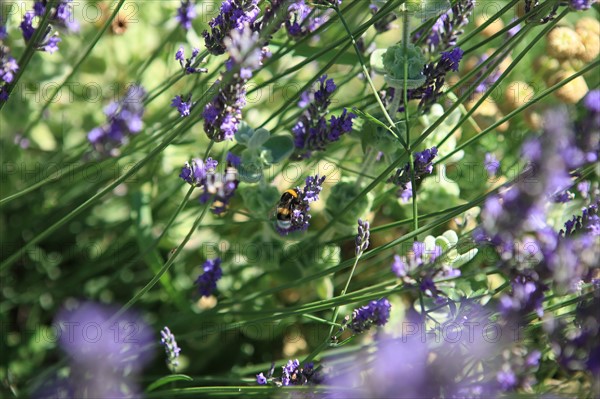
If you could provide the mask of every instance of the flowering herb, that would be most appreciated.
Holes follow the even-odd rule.
[[[285,23],[286,30],[290,36],[297,39],[303,37],[319,28],[326,20],[326,16],[314,16],[316,10],[308,5],[305,0],[295,0],[288,7],[288,17]]]
[[[100,154],[111,156],[115,156],[119,153],[118,148],[129,141],[130,136],[138,134],[141,130],[143,125],[142,118],[144,114],[144,106],[143,101],[146,94],[145,90],[140,86],[131,85],[126,94],[120,101],[111,103],[103,109],[107,119],[107,124],[101,127],[97,127],[90,131],[87,136],[88,140],[96,151]]]
[[[309,223],[311,216],[309,213],[310,209],[310,203],[318,200],[325,177],[320,177],[317,175],[306,177],[305,186],[301,191],[299,187],[295,189],[298,197],[294,202],[292,208],[290,209],[291,213],[290,226],[285,228],[276,225],[276,229],[280,235],[286,235],[295,231],[304,231],[308,229]]]
[[[270,379],[279,387],[297,385],[306,385],[315,384],[320,381],[320,377],[314,368],[314,364],[312,362],[304,365],[303,367],[300,366],[300,362],[297,359],[289,360],[286,365],[282,366],[282,374],[280,378],[272,378],[273,372],[273,367],[266,378],[262,372],[256,376],[257,384],[260,385],[266,385]]]
[[[212,259],[208,259],[203,265],[203,273],[196,279],[195,284],[197,284],[200,294],[205,297],[211,296],[217,288],[217,282],[222,276],[221,259],[217,257],[218,258]]]
[[[185,31],[192,29],[192,23],[194,19],[195,19],[197,15],[194,2],[191,0],[181,0],[181,4],[177,11],[176,19],[180,24]]]
[[[8,98],[8,93],[6,87],[9,84],[13,81],[15,73],[18,71],[19,67],[17,62],[10,54],[10,48],[0,45],[0,102],[5,102]]]
[[[369,245],[370,231],[370,226],[368,221],[364,221],[360,219],[358,221],[358,233],[355,240],[355,254],[357,257],[362,255],[363,252],[367,249]]]
[[[221,84],[215,97],[205,107],[203,112],[204,124],[204,129],[208,137],[216,142],[227,140],[233,140],[242,120],[242,110],[246,103],[246,81],[252,77],[252,71],[262,65],[262,60],[270,54],[266,49],[257,48],[259,36],[257,32],[253,33],[248,23],[244,23],[241,29],[232,32],[230,37],[224,39],[224,46],[228,50],[230,57],[226,62],[227,70],[235,72],[229,84],[225,85]]]
[[[413,165],[415,173],[415,181],[422,179],[425,175],[433,173],[433,165],[432,163],[437,154],[437,147],[433,147],[414,154],[414,161]],[[389,178],[387,181],[399,187],[398,194],[399,197],[403,197],[406,191],[410,190],[411,194],[413,189],[411,182],[411,168],[409,163],[407,163],[402,167],[397,169],[394,175]]]
[[[187,101],[183,101],[182,96],[178,95],[177,96],[173,98],[171,105],[172,107],[176,108],[179,112],[181,117],[189,116],[192,105],[191,99],[188,97]]]
[[[407,89],[407,100],[420,100],[419,106],[423,111],[427,112],[433,104],[438,102],[439,97],[444,87],[446,76],[449,72],[458,71],[459,64],[462,59],[463,53],[462,49],[456,47],[450,51],[441,53],[441,57],[437,64],[431,63],[425,64],[422,70],[423,80],[417,87]],[[398,78],[399,87],[390,87],[386,92],[387,96],[386,101],[391,102],[394,98],[397,91],[403,89],[403,80]],[[398,102],[401,112],[404,108],[404,99],[400,98]]]
[[[500,168],[500,163],[497,159],[494,154],[490,153],[486,153],[485,156],[484,165],[489,177],[494,177]]]
[[[237,168],[229,161],[225,173],[220,173],[215,170],[219,162],[209,157],[206,161],[199,159],[194,159],[190,162],[186,162],[179,176],[190,185],[200,188],[202,192],[199,198],[201,203],[205,204],[211,201],[212,205],[212,212],[218,215],[223,214],[226,210],[229,202],[234,195],[239,182]]]
[[[367,305],[361,307],[354,310],[351,317],[345,321],[345,325],[356,334],[359,334],[368,331],[372,325],[383,326],[388,322],[391,309],[391,305],[387,298],[383,298],[381,299],[372,301]]]
[[[60,0],[50,12],[49,19],[50,23],[71,32],[75,32],[79,30],[79,24],[74,19],[72,14],[71,5],[72,0]],[[28,42],[33,36],[36,30],[33,26],[33,21],[34,17],[42,17],[46,12],[46,8],[48,4],[48,0],[41,0],[34,3],[33,11],[26,12],[20,25],[25,41]],[[58,43],[62,41],[57,32],[51,35],[52,27],[50,24],[36,45],[36,50],[44,51],[52,54],[58,50]]]
[[[210,32],[206,29],[203,33],[207,50],[214,55],[219,55],[225,53],[226,49],[224,42],[225,38],[229,36],[233,30],[242,31],[246,24],[253,25],[260,11],[257,5],[258,0],[224,0],[221,6],[219,15],[209,22]]]
[[[463,33],[462,28],[469,22],[469,18],[474,8],[474,0],[458,0],[449,10],[444,13],[437,19],[425,41],[430,53],[434,53],[437,50],[444,50],[456,45],[458,37]]]
[[[327,75],[323,75],[318,80],[319,85],[317,90],[312,95],[304,93],[305,99],[310,96],[312,100],[304,111],[295,125],[292,129],[294,136],[294,141],[298,155],[308,159],[314,151],[323,151],[329,143],[339,140],[342,135],[351,131],[354,117],[356,119],[356,114],[350,113],[344,108],[340,117],[332,116],[328,124],[325,117],[327,113],[327,109],[331,102],[331,96],[337,87],[332,79],[327,79]]]
[[[182,45],[177,51],[175,57],[176,60],[179,61],[181,67],[185,74],[204,73],[208,72],[206,68],[196,68],[195,66],[201,59],[197,59],[200,52],[198,48],[193,48],[192,51],[191,57],[185,59],[185,53]]]
[[[174,334],[172,334],[169,328],[166,325],[161,332],[161,343],[165,346],[165,350],[167,358],[166,361],[167,365],[171,370],[174,373],[179,365],[178,359],[181,349],[178,345],[175,338]]]

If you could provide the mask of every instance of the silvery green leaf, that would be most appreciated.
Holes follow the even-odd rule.
[[[257,149],[261,147],[268,140],[270,136],[271,135],[269,131],[263,128],[258,128],[260,129],[255,130],[251,137],[249,138],[248,143],[248,148]]]
[[[240,144],[247,146],[250,139],[253,135],[254,134],[254,130],[246,123],[242,121],[239,126],[238,130],[235,134],[234,136],[236,141]]]
[[[471,260],[475,257],[478,251],[478,249],[474,248],[465,253],[460,255],[455,261],[453,264],[453,268],[457,268],[465,264]]]
[[[393,87],[398,90],[404,90],[404,79],[395,79],[388,75],[385,75],[384,78],[386,82],[389,86]],[[406,79],[406,85],[407,89],[415,89],[420,87],[424,84],[426,80],[425,76],[422,76],[416,79]]]
[[[370,64],[372,69],[376,72],[381,74],[385,74],[386,73],[383,62],[383,57],[387,50],[388,49],[377,49],[372,52],[372,53],[370,57]]]
[[[294,143],[292,137],[288,135],[279,135],[277,136],[272,136],[262,145],[262,149],[268,151],[270,158],[269,163],[274,164],[279,163],[285,160],[290,157],[294,150]]]

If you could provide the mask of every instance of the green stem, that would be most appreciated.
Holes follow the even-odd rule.
[[[367,80],[375,98],[386,120],[395,133],[396,137],[407,150],[409,144],[403,140],[400,130],[397,127],[392,117],[395,113],[391,116],[383,103],[373,82],[370,76],[369,70],[367,68],[365,62],[359,49],[353,34],[348,26],[346,21],[336,4],[333,8],[338,15],[348,35],[350,36],[352,44],[358,57],[364,75]],[[396,110],[398,107],[396,104]]]
[[[405,117],[406,140],[409,147],[409,163],[411,174],[412,198],[413,222],[413,230],[415,231],[419,229],[418,216],[418,205],[416,195],[416,178],[415,173],[413,147],[410,143],[410,119],[408,99],[408,88],[407,84],[408,74],[407,49],[408,45],[410,24],[409,14],[404,5],[403,6],[403,49],[405,58],[404,67],[404,82],[403,93]],[[418,241],[418,236],[415,234],[414,240]]]

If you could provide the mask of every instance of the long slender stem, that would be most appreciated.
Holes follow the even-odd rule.
[[[411,174],[412,198],[413,222],[413,230],[415,231],[419,229],[418,216],[418,206],[416,194],[416,182],[414,162],[414,151],[413,147],[410,143],[410,117],[408,99],[408,88],[407,84],[408,74],[408,67],[407,50],[409,37],[410,15],[403,4],[403,42],[405,62],[404,61],[403,93],[405,120],[406,140],[408,144],[410,170]],[[419,238],[415,235],[414,239],[416,242]]]
[[[359,48],[354,37],[337,5],[333,7],[338,14],[343,25],[351,39],[352,44],[359,59],[363,73],[369,84],[374,96],[390,127],[394,131],[397,138],[406,149],[408,149],[408,143],[402,138],[401,131],[397,127],[393,119],[389,114],[379,95],[377,90],[371,78]]]

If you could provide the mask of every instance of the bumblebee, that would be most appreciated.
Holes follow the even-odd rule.
[[[277,220],[277,226],[282,229],[289,229],[291,226],[291,219],[293,210],[299,205],[299,193],[297,189],[288,189],[283,193],[277,206],[276,216]]]

